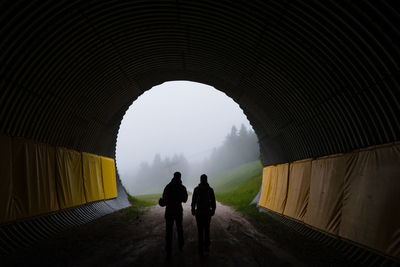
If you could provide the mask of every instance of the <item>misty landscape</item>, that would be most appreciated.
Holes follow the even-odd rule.
[[[225,94],[208,85],[186,81],[175,81],[161,84],[144,93],[130,106],[121,123],[118,135],[116,151],[116,160],[118,172],[125,189],[132,195],[140,195],[161,193],[166,184],[170,182],[174,172],[179,170],[182,174],[182,181],[189,191],[198,184],[200,175],[204,173],[208,175],[210,182],[219,173],[229,170],[241,164],[259,159],[259,148],[258,141],[253,129],[243,111],[232,99]]]
[[[186,187],[190,190],[198,184],[200,175],[204,173],[209,176],[209,181],[212,182],[215,175],[231,169],[241,164],[253,161],[259,159],[259,147],[257,138],[253,130],[248,129],[242,124],[239,131],[236,126],[232,126],[231,130],[227,135],[222,145],[213,149],[210,156],[199,162],[195,161],[191,162],[182,154],[162,157],[160,154],[156,154],[152,162],[145,161],[141,163],[138,171],[131,177],[124,177],[134,181],[140,180],[140,183],[135,183],[126,189],[134,195],[161,193],[165,186],[171,179],[173,172],[178,171],[182,172],[182,180]]]

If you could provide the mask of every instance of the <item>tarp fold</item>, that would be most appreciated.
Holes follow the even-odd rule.
[[[81,153],[76,151],[70,150],[63,148],[57,148],[57,173],[56,177],[57,191],[60,207],[63,209],[81,205],[86,203],[84,188],[83,178],[82,159]]]
[[[86,198],[87,202],[92,202],[102,200],[104,200],[104,190],[101,169],[101,160],[100,156],[88,153],[82,152],[83,173],[85,193]]]
[[[342,215],[339,234],[342,237],[381,251],[390,254],[394,244],[400,244],[400,164],[400,145],[396,146],[384,146],[374,149],[369,149],[358,152],[350,153],[346,155],[346,167],[344,183]]]
[[[312,226],[335,235],[338,234],[340,224],[343,193],[343,189],[345,166],[344,155],[337,155],[335,156],[325,157],[312,161],[311,173],[310,192],[307,211],[304,222]]]
[[[13,151],[12,155],[13,163],[13,201],[17,219],[30,217],[55,211],[59,209],[56,191],[55,180],[55,169],[56,165],[55,158],[55,148],[45,144],[40,144],[21,139],[13,139]]]
[[[296,219],[302,221],[306,212],[309,198],[310,183],[311,175],[311,166],[312,160],[310,159],[290,163],[289,168],[289,179],[287,199],[285,207],[283,214]]]
[[[270,166],[266,167],[265,171],[263,171],[263,182],[265,185],[263,184],[262,191],[259,203],[259,205],[266,208],[279,213],[282,213],[284,210],[286,202],[288,181],[288,168],[289,164],[279,164],[281,165]]]
[[[102,176],[103,178],[104,191],[105,199],[109,199],[118,197],[117,190],[116,177],[115,164],[114,159],[106,157],[101,157]]]

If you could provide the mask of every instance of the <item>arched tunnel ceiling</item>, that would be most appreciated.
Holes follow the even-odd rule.
[[[189,80],[209,84],[231,96],[244,110],[259,137],[264,165],[348,151],[357,148],[400,140],[400,78],[399,71],[400,9],[396,1],[123,1],[38,1],[2,1],[0,23],[0,133],[27,138],[56,145],[110,156],[114,155],[116,138],[121,119],[129,105],[141,94],[155,85],[170,80]]]

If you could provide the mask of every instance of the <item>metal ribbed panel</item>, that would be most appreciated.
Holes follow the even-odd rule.
[[[400,140],[400,122],[397,115],[400,111],[399,67],[400,57],[398,26],[400,22],[399,7],[395,2],[377,1],[363,1],[359,3],[330,1],[253,1],[249,2],[213,1],[127,1],[63,1],[51,2],[35,1],[26,2],[11,1],[2,4],[0,34],[1,63],[0,132],[14,136],[20,136],[62,146],[109,156],[113,156],[118,127],[124,112],[131,102],[152,86],[167,80],[188,79],[212,85],[234,98],[244,110],[259,136],[264,164],[273,164],[347,151],[357,148]]]
[[[280,222],[287,226],[291,231],[297,232],[306,237],[312,240],[317,241],[342,253],[343,257],[353,262],[353,266],[389,266],[393,267],[398,266],[400,264],[393,260],[381,255],[374,251],[370,250],[366,248],[360,247],[355,244],[345,241],[347,240],[338,239],[309,227],[302,223],[298,222],[294,220],[264,209],[260,208],[260,211],[268,214],[272,219]]]
[[[55,213],[21,221],[1,226],[0,227],[0,256],[8,254],[13,251],[23,247],[28,247],[34,245],[36,241],[51,237],[60,232],[75,226],[84,224],[108,214],[130,206],[127,196],[118,178],[117,186],[118,198],[109,200],[91,203],[78,207],[60,211]]]
[[[122,197],[119,201],[118,199],[92,203],[68,210],[64,210],[54,214],[39,217],[7,225],[0,227],[0,256],[5,255],[21,247],[29,247],[39,240],[45,239],[72,227],[87,223],[91,221],[125,207],[129,206],[128,202],[123,205]]]

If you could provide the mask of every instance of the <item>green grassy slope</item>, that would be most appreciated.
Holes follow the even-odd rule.
[[[215,192],[221,193],[225,192],[229,192],[239,187],[251,178],[257,176],[261,175],[262,171],[262,166],[259,160],[244,164],[243,164],[231,170],[222,173],[216,176],[210,181],[210,185],[214,188]]]
[[[161,194],[144,195],[136,196],[132,196],[128,194],[128,200],[130,201],[131,205],[131,206],[120,211],[123,214],[122,219],[126,221],[129,221],[137,219],[140,216],[146,213],[149,207],[156,205],[158,202],[158,200],[161,196]]]
[[[129,196],[129,200],[131,203],[135,203],[138,205],[142,207],[148,207],[153,206],[157,204],[160,197],[161,197],[161,193],[159,194],[149,194],[145,195]]]
[[[262,164],[258,161],[254,161],[237,167],[216,177],[211,184],[215,192],[217,200],[222,203],[233,207],[237,210],[242,211],[248,210],[250,202],[251,202],[257,194],[260,188],[262,179]]]
[[[250,205],[250,203],[254,198],[257,194],[260,188],[262,179],[261,175],[257,175],[250,178],[240,186],[228,192],[219,193],[217,190],[216,195],[217,200],[223,204],[228,205],[233,207],[237,210],[241,212],[248,209]]]

